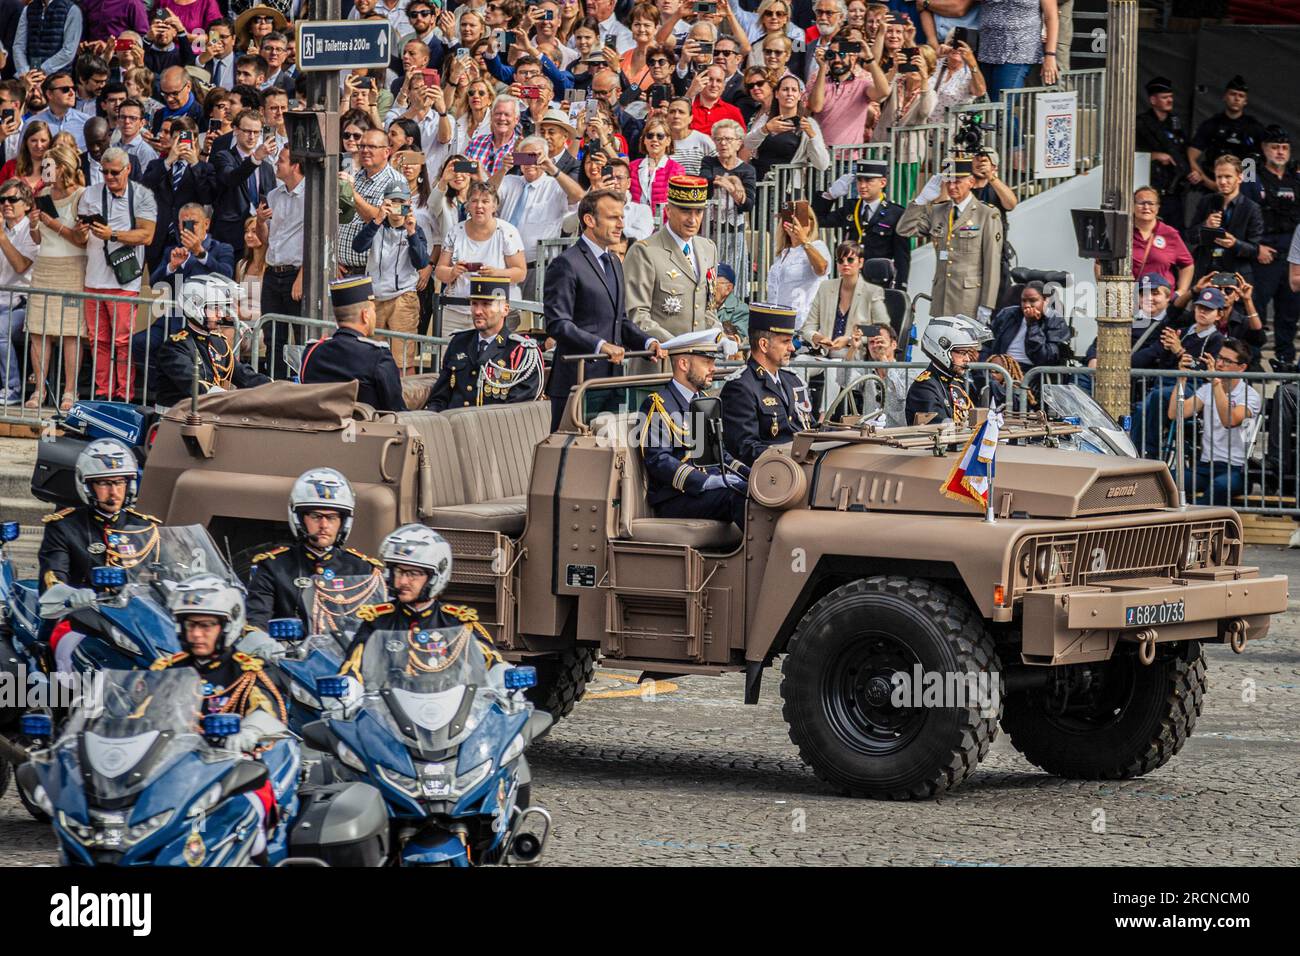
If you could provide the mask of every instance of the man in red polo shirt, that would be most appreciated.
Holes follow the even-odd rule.
[[[698,131],[707,136],[711,135],[713,125],[723,119],[732,119],[745,128],[744,118],[736,106],[721,99],[726,83],[726,72],[720,65],[714,64],[698,75],[694,83],[699,89],[698,95],[693,99],[691,129]]]

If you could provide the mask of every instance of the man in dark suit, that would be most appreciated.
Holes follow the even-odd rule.
[[[1242,194],[1243,166],[1239,157],[1224,155],[1217,159],[1213,167],[1214,182],[1217,192],[1202,199],[1197,208],[1193,221],[1194,242],[1190,243],[1198,277],[1210,271],[1239,273],[1249,281],[1253,276],[1253,266],[1263,234],[1263,219],[1260,205]]]
[[[233,148],[212,155],[212,162],[216,175],[216,188],[212,234],[218,239],[231,245],[238,257],[244,252],[244,224],[247,217],[253,214],[276,184],[274,168],[269,158],[277,148],[274,136],[264,139],[262,114],[251,110],[243,110],[234,123],[235,142]]]
[[[888,162],[881,160],[860,160],[855,162],[856,198],[847,198],[833,209],[825,195],[814,194],[814,205],[824,228],[845,228],[844,238],[863,245],[864,259],[887,258],[894,262],[896,288],[906,289],[909,274],[911,253],[909,240],[897,234],[896,227],[904,211],[903,207],[886,199],[884,193],[887,184]]]
[[[656,359],[662,356],[660,345],[627,318],[621,260],[607,250],[622,239],[624,197],[613,190],[595,190],[582,197],[577,214],[583,231],[578,241],[549,264],[545,279],[544,308],[547,335],[556,340],[554,362],[546,391],[552,402],[552,431],[559,427],[570,391],[577,381],[577,363],[563,360],[565,355],[602,353],[608,358],[586,361],[584,379],[620,376],[625,349],[652,350]],[[620,396],[610,391],[611,400]]]
[[[150,270],[156,270],[164,261],[164,252],[169,245],[180,245],[178,221],[180,208],[188,204],[211,205],[214,199],[216,184],[215,170],[210,163],[200,161],[197,149],[198,136],[194,122],[186,118],[176,118],[165,122],[162,144],[167,145],[165,153],[146,167],[141,183],[153,191],[158,207],[158,221],[154,239],[145,256]]]
[[[86,150],[81,153],[81,169],[87,186],[103,186],[103,176],[99,163],[101,157],[111,144],[112,129],[106,119],[96,116],[87,121],[82,133],[86,142]],[[141,182],[142,171],[137,157],[128,151],[130,166],[128,177],[132,182]]]

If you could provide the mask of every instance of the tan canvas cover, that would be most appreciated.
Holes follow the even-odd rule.
[[[225,426],[241,426],[285,429],[299,431],[328,431],[341,429],[346,421],[351,420],[358,387],[356,381],[308,385],[278,381],[255,387],[201,396],[198,401],[199,414],[206,421],[216,421]],[[165,415],[166,420],[183,422],[191,409],[187,399],[171,408]]]

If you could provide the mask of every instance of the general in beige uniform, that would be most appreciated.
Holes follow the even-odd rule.
[[[991,311],[995,310],[1000,283],[1003,233],[1000,216],[995,208],[979,201],[970,192],[973,180],[968,159],[953,162],[957,174],[946,183],[947,198],[928,202],[925,190],[908,206],[897,226],[899,235],[921,237],[932,241],[936,256],[930,315],[965,315],[976,319],[981,306]]]

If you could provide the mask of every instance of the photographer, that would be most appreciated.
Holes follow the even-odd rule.
[[[1263,219],[1260,208],[1255,202],[1241,194],[1243,166],[1240,159],[1232,155],[1221,155],[1214,164],[1214,183],[1217,193],[1206,197],[1200,202],[1193,220],[1199,226],[1192,248],[1198,275],[1212,271],[1236,273],[1251,277],[1259,243],[1263,234]]]
[[[937,44],[938,60],[936,69],[930,80],[930,86],[936,95],[936,105],[928,119],[928,123],[943,123],[946,119],[946,111],[952,107],[963,106],[986,94],[986,84],[972,48],[963,39],[950,44]]]
[[[1202,382],[1191,397],[1184,397],[1187,379],[1178,377],[1176,389],[1169,397],[1167,417],[1171,420],[1202,414],[1200,459],[1196,469],[1185,472],[1184,481],[1190,503],[1201,505],[1229,505],[1233,498],[1245,491],[1245,461],[1248,439],[1253,431],[1245,423],[1258,416],[1262,406],[1261,396],[1242,379],[1213,378]],[[1218,356],[1207,356],[1199,363],[1187,353],[1180,360],[1179,369],[1202,368],[1207,371],[1240,372],[1246,369],[1246,353],[1243,343],[1229,337],[1223,341]],[[1183,462],[1176,462],[1174,467],[1185,467]]]
[[[405,180],[395,179],[386,186],[377,214],[362,226],[353,240],[353,252],[367,257],[367,272],[372,280],[376,318],[375,328],[416,334],[419,326],[420,306],[416,289],[420,279],[420,272],[430,264],[429,253],[423,232],[418,228],[409,188]],[[415,372],[415,348],[410,340],[393,339],[389,342],[397,368],[403,375]]]
[[[871,108],[885,97],[889,84],[877,61],[860,41],[844,39],[837,36],[828,42],[820,42],[813,53],[818,68],[808,90],[807,107],[822,129],[826,141],[830,146],[859,143],[868,124],[874,126],[880,111]]]

